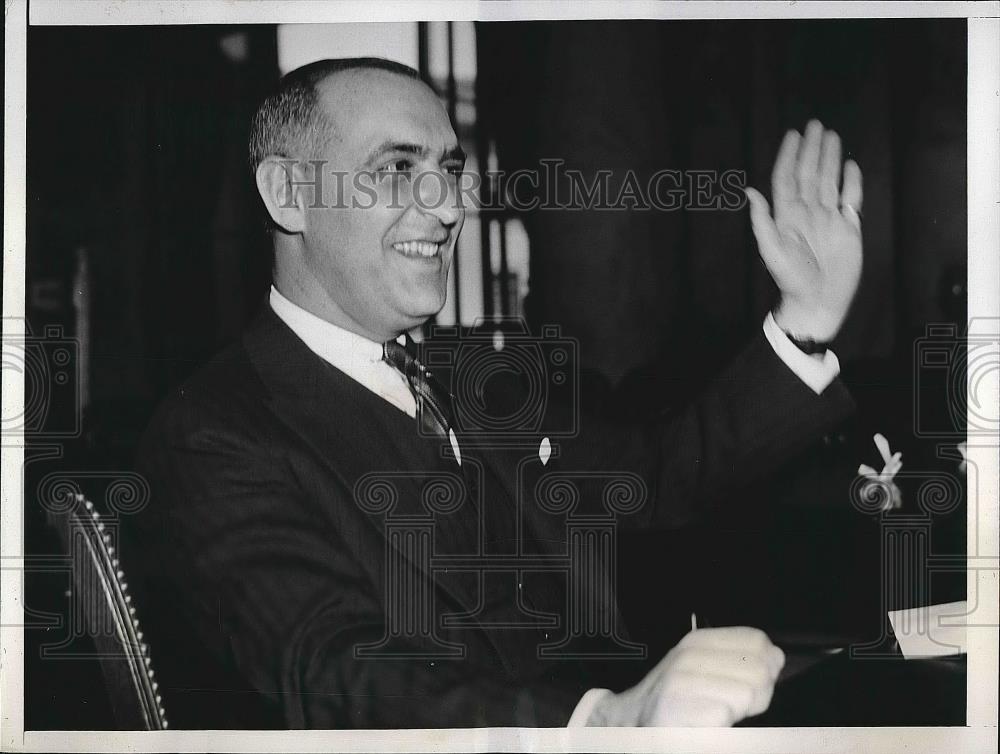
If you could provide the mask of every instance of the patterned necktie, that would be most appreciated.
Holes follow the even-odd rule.
[[[404,346],[394,340],[383,343],[383,360],[397,370],[405,379],[415,399],[417,420],[423,432],[448,439],[451,427],[451,397],[441,384],[436,381],[416,357],[415,343],[406,335]]]

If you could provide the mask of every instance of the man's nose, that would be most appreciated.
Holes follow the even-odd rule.
[[[456,184],[456,179],[449,174],[441,171],[427,171],[418,174],[414,188],[414,201],[422,212],[433,215],[438,218],[440,222],[449,228],[459,222],[464,216],[465,211]]]

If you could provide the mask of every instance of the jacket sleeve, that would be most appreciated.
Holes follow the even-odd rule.
[[[289,728],[388,728],[565,725],[586,687],[543,679],[527,688],[475,670],[467,660],[357,659],[353,651],[358,644],[379,641],[386,629],[378,589],[364,574],[342,532],[321,518],[302,495],[286,460],[274,456],[253,430],[230,423],[219,409],[176,402],[150,427],[141,449],[139,465],[154,491],[151,505],[137,517],[135,537],[161,577],[175,581],[184,603],[176,608],[189,614],[201,640],[208,646],[224,646],[240,676],[279,705]]]
[[[679,411],[659,413],[640,427],[621,427],[583,417],[579,442],[568,443],[562,466],[637,471],[647,485],[647,503],[634,513],[619,519],[628,528],[681,526],[698,516],[706,505],[717,504],[726,494],[771,473],[850,414],[855,406],[843,383],[836,379],[818,396],[783,363],[760,332],[721,374],[712,379],[694,401]]]

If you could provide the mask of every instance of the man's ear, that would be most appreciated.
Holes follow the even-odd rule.
[[[258,190],[273,222],[280,228],[289,233],[302,232],[306,227],[305,198],[296,188],[302,181],[300,165],[298,161],[275,156],[268,156],[258,165],[255,175]]]

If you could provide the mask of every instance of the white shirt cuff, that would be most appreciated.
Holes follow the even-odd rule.
[[[593,688],[586,692],[576,706],[566,727],[585,727],[591,715],[598,703],[613,693],[610,690],[601,688]]]
[[[827,350],[823,356],[806,354],[793,344],[774,320],[773,316],[770,312],[763,322],[763,332],[776,354],[792,372],[817,394],[821,394],[836,378],[840,372],[839,360],[832,350]]]

